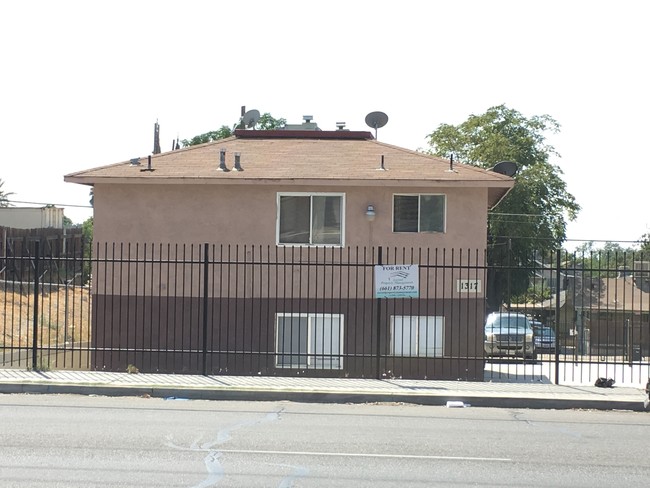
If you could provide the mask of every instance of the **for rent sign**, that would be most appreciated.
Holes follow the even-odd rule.
[[[419,298],[419,274],[418,265],[375,265],[375,298]]]

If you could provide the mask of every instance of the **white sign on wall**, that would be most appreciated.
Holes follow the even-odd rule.
[[[418,265],[375,265],[375,298],[419,298],[419,272]]]

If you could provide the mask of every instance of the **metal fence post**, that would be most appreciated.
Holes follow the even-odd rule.
[[[35,244],[34,278],[33,301],[34,299],[33,316],[33,326],[32,349],[32,369],[37,371],[38,367],[37,357],[38,345],[38,328],[39,306],[39,275],[40,271],[39,266],[40,256],[39,241],[36,239]]]
[[[203,308],[202,306],[203,312],[203,345],[202,358],[203,364],[202,369],[202,373],[205,377],[207,374],[207,351],[208,347],[207,343],[208,335],[208,260],[209,244],[204,242],[203,281]]]
[[[381,335],[381,298],[376,298],[376,323],[377,345],[377,365],[376,370],[378,379],[382,379],[381,368],[381,343],[380,339]],[[382,252],[383,248],[380,246],[378,249],[378,254],[377,265],[383,265]],[[377,275],[376,274],[373,267],[373,275]],[[373,295],[374,297],[374,290],[372,290]],[[372,282],[376,285],[375,281]]]
[[[560,277],[561,255],[561,249],[556,249],[556,282],[555,305],[555,324],[556,328],[555,360],[555,384],[559,386],[559,367],[560,363],[559,358],[559,345],[560,323],[560,291],[561,281]]]

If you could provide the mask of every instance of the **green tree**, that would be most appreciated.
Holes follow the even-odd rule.
[[[10,206],[9,200],[9,196],[13,195],[13,193],[2,190],[3,184],[4,186],[4,182],[1,178],[0,181],[0,207],[6,207]]]
[[[471,116],[459,125],[442,124],[428,136],[429,153],[445,157],[453,154],[460,162],[488,169],[501,161],[512,161],[517,163],[516,185],[490,214],[488,222],[488,261],[493,269],[507,270],[489,274],[489,306],[493,308],[515,295],[525,295],[528,288],[530,272],[538,255],[559,248],[565,240],[567,219],[574,220],[580,208],[573,196],[568,191],[560,168],[549,161],[552,155],[560,156],[546,140],[547,134],[559,132],[559,123],[548,115],[525,117],[519,112],[502,105],[488,108],[485,114]]]
[[[93,243],[93,227],[94,221],[93,217],[90,217],[81,224],[82,230],[82,248],[83,252],[82,267],[82,283],[85,285],[90,281],[92,272],[92,258],[94,254]]]
[[[94,221],[93,217],[90,217],[82,223],[82,235],[84,246],[89,249],[92,245],[93,239],[93,225]]]
[[[646,234],[642,235],[639,241],[640,247],[640,251],[644,253],[645,255],[650,257],[650,233],[644,233]]]
[[[275,119],[270,113],[263,113],[260,117],[256,125],[255,124],[255,129],[260,130],[271,130],[283,128],[286,124],[286,119],[282,118]]]
[[[597,248],[592,241],[578,246],[574,252],[566,254],[566,265],[572,270],[571,273],[576,274],[581,271],[592,278],[616,278],[622,270],[633,270],[635,261],[642,261],[644,253],[643,248],[639,251],[631,247],[623,247],[619,243],[607,242],[601,247]]]
[[[209,132],[194,136],[190,139],[185,139],[180,142],[185,147],[192,146],[226,138],[232,136],[234,132],[234,127],[232,129],[225,125],[222,125],[218,130]]]
[[[239,126],[241,122],[238,122],[231,127],[223,125],[215,131],[212,131],[195,136],[188,140],[188,139],[181,140],[181,144],[185,147],[201,144],[231,137],[234,133],[234,130]],[[270,130],[282,128],[286,125],[286,119],[282,118],[275,119],[270,113],[265,113],[261,115],[254,128],[257,130]]]

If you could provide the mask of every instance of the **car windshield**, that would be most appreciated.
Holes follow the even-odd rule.
[[[529,322],[526,317],[518,315],[498,314],[491,318],[486,325],[486,329],[519,329],[530,330]]]
[[[547,327],[533,327],[535,334],[541,336],[554,336],[554,332],[551,328]]]

